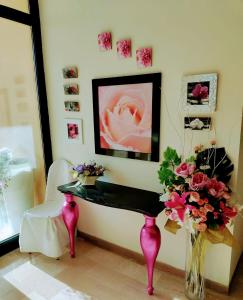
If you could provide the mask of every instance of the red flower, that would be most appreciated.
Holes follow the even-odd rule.
[[[200,84],[196,84],[193,90],[192,89],[192,93],[193,97],[200,99],[204,99],[208,98],[208,88],[207,86],[203,86]]]
[[[237,215],[238,211],[236,207],[235,206],[231,207],[226,206],[224,203],[225,202],[220,201],[220,207],[222,211],[223,215],[223,216],[227,222],[228,224],[229,219],[233,218]]]
[[[202,190],[206,185],[208,181],[208,179],[207,175],[201,172],[197,172],[199,173],[194,174],[191,179],[189,183],[190,188],[193,190]]]
[[[224,183],[220,181],[218,181],[214,178],[213,178],[209,180],[207,184],[208,193],[214,197],[217,198],[219,198],[223,196],[226,189],[226,187]]]

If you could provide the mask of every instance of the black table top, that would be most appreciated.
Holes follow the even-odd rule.
[[[155,217],[165,208],[163,202],[159,201],[159,193],[129,187],[101,181],[96,181],[95,186],[75,186],[75,181],[58,187],[58,190],[63,193],[71,194],[75,196],[79,197],[87,201],[95,203],[100,205],[129,210],[144,214],[148,216]]]

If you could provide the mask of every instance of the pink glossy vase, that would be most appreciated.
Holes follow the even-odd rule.
[[[156,224],[156,218],[154,217],[145,216],[145,223],[142,229],[141,228],[140,238],[140,242],[147,266],[148,282],[147,291],[149,295],[152,295],[154,290],[153,285],[153,277],[154,265],[160,248],[161,242],[161,236],[160,231],[157,225]]]

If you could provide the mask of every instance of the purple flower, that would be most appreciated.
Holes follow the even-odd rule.
[[[91,163],[86,165],[85,163],[83,164],[81,164],[75,167],[73,167],[73,170],[77,173],[74,175],[76,179],[79,175],[90,176],[102,176],[105,170],[106,169],[102,166],[96,166],[98,165],[94,162]]]
[[[84,165],[78,165],[78,166],[74,168],[74,170],[81,174],[82,172],[83,174],[84,169]]]

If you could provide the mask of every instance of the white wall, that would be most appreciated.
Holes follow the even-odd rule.
[[[141,161],[95,155],[94,148],[92,98],[91,79],[96,78],[157,72],[162,72],[161,119],[161,136],[160,153],[169,145],[177,148],[180,153],[187,153],[199,142],[208,145],[210,139],[216,137],[219,146],[225,146],[236,167],[232,183],[234,188],[236,184],[241,121],[243,64],[242,56],[243,50],[243,1],[213,0],[198,1],[192,0],[157,0],[149,1],[141,0],[125,1],[111,0],[51,0],[40,0],[40,9],[47,88],[50,114],[52,143],[55,158],[64,157],[76,163],[94,159],[103,164],[109,169],[107,176],[110,181],[129,186],[160,192],[160,186],[157,174],[159,163]],[[181,79],[184,74],[212,73],[217,72],[219,76],[217,111],[212,114],[214,129],[209,133],[201,132],[196,134],[186,133],[184,140],[183,121],[184,114],[180,110],[180,99]],[[143,222],[143,216],[132,212],[99,206],[82,202],[80,206],[80,214],[79,229],[89,234],[141,253],[139,245],[139,232]],[[80,87],[81,112],[75,115],[82,118],[84,123],[84,145],[66,144],[63,125],[65,117],[74,116],[64,112],[63,105],[64,100],[62,70],[65,65],[77,65],[80,72],[78,80]],[[179,268],[184,269],[185,247],[185,232],[182,231],[175,236],[164,231],[165,217],[161,215],[157,220],[162,233],[162,244],[158,260]],[[206,270],[207,277],[227,286],[230,278],[231,256],[231,249],[225,245],[210,246],[207,257]],[[144,46],[153,47],[153,67],[146,69],[137,69],[135,59],[135,49]],[[115,49],[115,42],[123,38],[132,38],[132,59],[118,60]],[[97,44],[97,34],[105,30],[113,32],[113,50],[109,52],[99,52]]]

